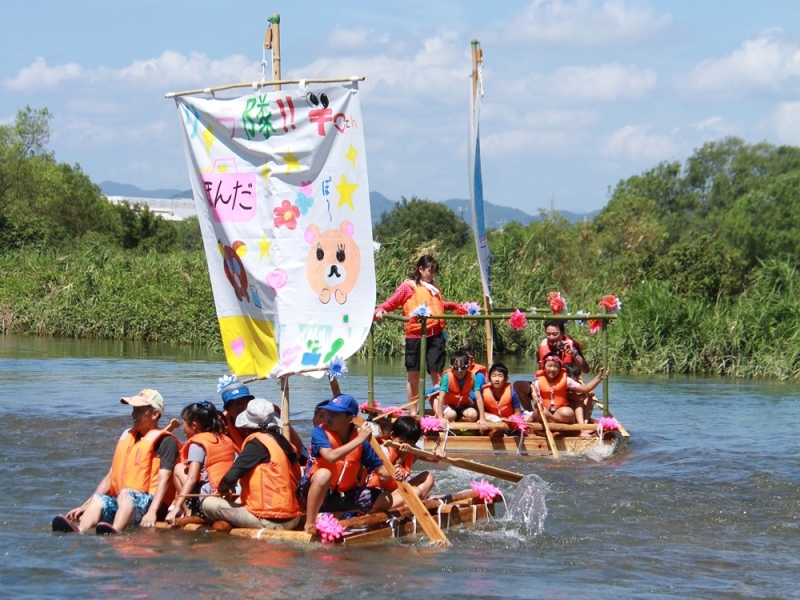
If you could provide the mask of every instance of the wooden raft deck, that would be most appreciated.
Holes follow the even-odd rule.
[[[367,544],[397,537],[422,535],[421,529],[417,529],[415,521],[409,509],[403,508],[386,512],[374,513],[339,521],[348,531],[336,542],[350,545]],[[437,496],[424,501],[426,507],[437,520],[441,518],[441,528],[445,529],[486,520],[495,514],[495,505],[502,502],[502,498],[496,498],[493,502],[485,503],[478,499],[475,492],[471,490],[447,495]],[[223,522],[212,525],[197,517],[190,517],[186,519],[178,519],[178,525],[172,526],[163,522],[156,523],[156,528],[164,530],[180,529],[188,531],[228,532],[232,536],[264,540],[278,540],[309,544],[318,544],[322,542],[319,535],[307,533],[301,530],[284,531],[280,530],[229,528],[228,524]]]

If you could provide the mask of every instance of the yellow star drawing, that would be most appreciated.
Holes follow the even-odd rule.
[[[266,234],[264,234],[262,239],[259,243],[261,250],[259,262],[263,259],[265,255],[271,258],[270,254],[270,250],[272,243],[267,238]]]
[[[349,160],[352,164],[354,169],[356,168],[356,159],[359,153],[351,143],[349,150],[344,157]]]
[[[287,147],[286,157],[280,159],[285,162],[287,166],[286,173],[290,173],[294,169],[300,171],[302,170],[299,161],[298,157],[293,155]]]
[[[211,129],[211,125],[209,124],[206,129],[202,131],[202,137],[208,154],[210,154],[210,149],[212,145],[215,140],[215,136],[213,134]]]
[[[269,179],[271,172],[269,168],[268,163],[265,162],[263,166],[262,165],[261,173],[264,179],[265,183],[265,185],[268,185]]]
[[[335,186],[340,195],[340,198],[337,206],[341,207],[346,203],[352,211],[354,209],[352,195],[358,187],[358,184],[348,183],[343,173],[339,184]]]

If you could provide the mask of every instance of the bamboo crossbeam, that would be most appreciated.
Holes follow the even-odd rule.
[[[385,512],[372,513],[354,518],[341,520],[339,524],[347,528],[360,527],[384,523],[393,517],[399,518],[412,516],[412,511],[407,507],[401,507],[401,508]],[[440,499],[446,503],[450,503],[473,499],[477,497],[477,493],[471,490],[467,491],[459,492],[450,495],[434,497],[423,501],[425,508],[430,510],[439,507],[441,503]]]
[[[365,80],[365,76],[354,76],[346,78],[320,78],[298,79],[286,79],[267,81],[243,82],[201,89],[197,89],[178,92],[172,92],[165,94],[165,98],[169,98],[206,93],[214,93],[231,89],[251,87],[255,88],[266,87],[271,85],[276,86],[296,84],[305,83],[303,84],[316,83],[324,84],[331,83],[340,83]]]
[[[527,320],[541,321],[550,320],[561,321],[591,320],[613,321],[618,316],[614,313],[603,314],[603,313],[583,315],[557,315],[533,313],[524,313]],[[455,315],[451,314],[426,316],[426,319],[463,320],[507,320],[511,315],[511,313],[502,314],[498,312],[494,312],[489,315]],[[381,318],[385,320],[400,321],[405,322],[409,321],[412,317],[406,317],[389,313],[385,313]]]
[[[566,432],[597,431],[597,423],[573,424],[565,424],[548,422],[550,429],[557,432]],[[460,430],[477,431],[481,431],[477,423],[469,422],[454,422],[449,424],[451,432]],[[512,431],[515,429],[502,422],[487,422],[487,430]],[[541,423],[535,422],[533,423],[526,423],[527,427],[526,433],[529,431],[535,431],[540,432],[545,430]]]

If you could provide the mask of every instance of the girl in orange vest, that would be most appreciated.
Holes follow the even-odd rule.
[[[508,368],[502,363],[494,363],[489,370],[489,383],[483,386],[480,393],[476,395],[479,415],[478,424],[484,432],[487,428],[486,415],[490,415],[490,420],[497,421],[503,418],[508,418],[522,412],[519,398],[508,381]],[[531,420],[527,416],[525,420]]]
[[[423,255],[417,261],[414,272],[408,279],[401,283],[392,295],[376,309],[374,316],[378,320],[382,319],[384,314],[402,307],[402,316],[407,317],[424,304],[432,315],[441,315],[447,310],[454,310],[461,306],[457,303],[444,301],[440,289],[434,280],[438,272],[439,264],[433,256]],[[445,320],[428,318],[426,322],[426,367],[431,376],[433,386],[438,386],[445,366],[446,345],[444,333]],[[405,345],[405,364],[408,374],[406,389],[408,401],[412,401],[419,396],[421,333],[421,324],[415,320],[405,323],[406,340]],[[408,409],[411,415],[416,415],[417,405],[415,404]]]
[[[181,462],[176,465],[174,473],[175,485],[179,492],[166,519],[167,523],[174,523],[177,517],[203,513],[201,507],[203,498],[191,498],[188,503],[186,495],[191,493],[208,495],[215,493],[222,478],[234,462],[236,450],[233,441],[224,434],[225,426],[220,414],[212,403],[205,401],[188,405],[182,411],[182,428],[188,439],[180,454]]]
[[[245,411],[239,414],[235,423],[236,427],[247,433],[243,445],[242,451],[230,469],[223,477],[218,489],[222,495],[233,489],[237,481],[241,482],[242,491],[239,504],[225,498],[214,496],[206,498],[203,503],[203,511],[207,519],[214,521],[226,521],[236,528],[293,529],[300,523],[302,510],[295,494],[300,476],[299,456],[298,449],[283,437],[283,426],[274,405],[263,398],[255,398],[249,402]]]
[[[594,390],[604,378],[604,368],[600,369],[598,375],[587,384],[582,384],[568,377],[566,371],[563,367],[560,355],[549,355],[544,358],[544,369],[536,372],[536,377],[531,384],[531,391],[535,402],[540,401],[544,411],[544,415],[539,414],[538,407],[534,419],[541,422],[542,418],[558,423],[573,424],[577,421],[575,412],[569,404],[568,391],[588,394]]]
[[[404,500],[397,490],[397,480],[405,481],[412,486],[417,495],[422,499],[426,498],[434,486],[434,479],[431,473],[427,471],[422,472],[409,479],[411,475],[411,467],[417,457],[409,451],[417,442],[423,433],[420,423],[416,418],[408,416],[402,416],[393,423],[389,436],[390,440],[400,445],[400,448],[388,447],[382,447],[395,467],[395,472],[400,474],[400,479],[381,479],[376,472],[371,473],[368,483],[368,487],[383,489],[392,492],[392,510],[404,505]],[[434,452],[438,458],[446,458],[445,452],[438,449]]]

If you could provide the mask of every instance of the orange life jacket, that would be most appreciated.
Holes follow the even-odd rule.
[[[564,350],[552,350],[549,345],[546,337],[540,344],[538,348],[538,352],[539,368],[542,369],[544,365],[543,359],[547,356],[553,354],[558,355],[561,359],[563,364],[568,364],[574,362],[572,354]],[[582,347],[576,340],[572,340],[566,335],[563,340],[571,340],[573,344],[581,353],[583,352]]]
[[[403,316],[409,316],[416,308],[424,303],[430,310],[431,314],[436,314],[440,315],[444,314],[444,302],[442,297],[441,290],[435,296],[422,284],[417,285],[413,279],[409,279],[404,282],[411,287],[414,293],[404,304],[402,308],[402,312]],[[426,338],[440,333],[444,330],[445,326],[444,320],[440,319],[426,319]],[[414,322],[409,321],[404,323],[405,327],[406,335],[421,336],[421,325],[418,321]],[[437,284],[432,284],[438,290]]]
[[[308,473],[308,477],[321,468],[329,469],[331,473],[330,490],[338,492],[345,492],[360,484],[359,473],[361,467],[362,451],[362,445],[360,444],[344,457],[334,463],[330,463],[319,455],[312,459],[313,463]],[[321,426],[334,450],[344,445],[337,434],[329,431],[325,424]],[[351,427],[351,433],[346,443],[348,443],[357,437],[358,431],[356,427]]]
[[[174,437],[180,450],[181,444],[172,434],[164,430],[156,429],[150,431],[137,440],[135,433],[130,429],[123,432],[118,442],[112,462],[109,495],[116,496],[125,488],[154,495],[159,482],[160,459],[155,453],[155,446],[160,439],[167,436]],[[168,505],[174,499],[175,491],[171,475],[167,492],[162,502]]]
[[[448,390],[445,395],[444,400],[444,405],[456,408],[462,405],[472,405],[468,395],[473,391],[474,381],[472,373],[467,370],[461,386],[459,388],[458,380],[452,368],[445,370],[443,377],[446,375],[448,378]]]
[[[396,448],[388,447],[388,457],[390,462],[395,465],[395,469],[405,473],[408,477],[411,471],[411,467],[415,460],[415,456],[411,452],[407,453],[400,465],[395,464],[399,454]],[[396,480],[392,479],[385,483],[381,482],[378,476],[377,472],[373,471],[370,476],[367,487],[380,488],[390,491],[396,490],[398,486]]]
[[[567,375],[565,370],[561,369],[557,381],[551,385],[543,370],[539,370],[536,374],[539,385],[539,390],[544,410],[552,408],[558,409],[568,405],[567,384]]]
[[[300,477],[300,467],[296,462],[293,466],[284,451],[271,435],[258,431],[245,438],[244,445],[256,440],[265,446],[270,455],[270,461],[258,465],[241,478],[241,501],[250,513],[260,518],[277,519],[293,518],[301,515],[302,511],[295,494]]]
[[[475,362],[470,370],[474,378],[478,373],[482,373],[484,377],[484,381],[488,382],[489,380],[488,371],[486,366],[476,363]]]
[[[210,483],[215,491],[216,491],[221,480],[233,464],[236,452],[234,442],[228,437],[224,435],[215,436],[214,432],[203,432],[192,436],[181,449],[180,459],[183,464],[188,466],[188,458],[189,448],[193,443],[202,447],[206,454],[204,467]],[[198,473],[198,482],[201,481]]]
[[[482,393],[485,412],[491,414],[506,418],[512,416],[513,412],[512,399],[512,388],[511,384],[506,383],[503,389],[499,402],[497,400],[491,384],[487,384],[482,387]]]

